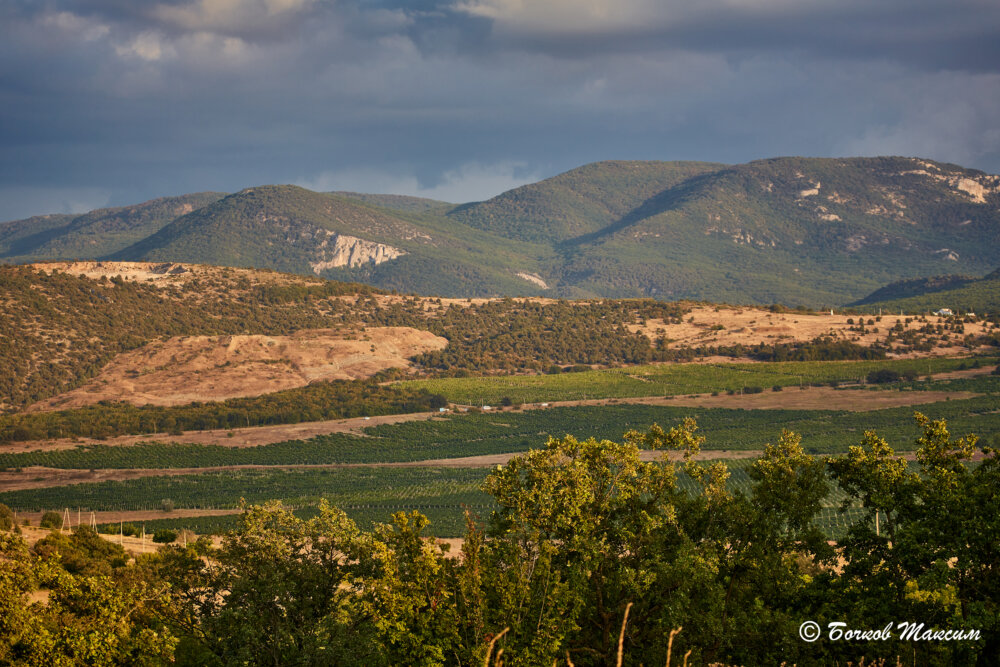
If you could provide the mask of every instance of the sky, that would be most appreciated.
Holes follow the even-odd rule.
[[[456,202],[475,201],[592,161],[609,159],[700,160],[735,163],[775,156],[918,156],[1000,173],[1000,3],[995,0],[387,0],[0,0],[0,220],[137,203],[151,198],[208,190],[231,192],[263,183],[295,183],[313,189],[409,194]]]

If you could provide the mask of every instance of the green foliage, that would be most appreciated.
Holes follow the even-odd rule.
[[[7,505],[0,503],[0,531],[8,531],[13,529],[15,524],[13,511]]]
[[[841,542],[847,565],[835,589],[841,603],[856,610],[858,619],[869,623],[891,610],[900,618],[917,618],[929,626],[986,628],[986,655],[1000,644],[996,631],[1000,610],[1000,596],[993,570],[999,554],[994,534],[997,529],[998,477],[997,456],[991,451],[980,466],[967,465],[976,452],[976,436],[952,439],[944,421],[931,421],[919,413],[915,416],[923,432],[916,442],[919,470],[913,473],[888,443],[873,432],[867,432],[860,446],[852,447],[847,456],[830,462],[831,475],[848,494],[844,502],[860,501],[869,518],[854,524]],[[959,644],[951,655],[953,660],[970,663],[975,647]],[[927,652],[943,662],[940,652],[931,647]],[[878,513],[880,526],[871,519]]]
[[[459,559],[447,558],[447,548],[425,537],[428,519],[416,512],[396,512],[389,523],[362,532],[344,513],[322,503],[306,518],[278,505],[245,507],[236,529],[215,549],[207,539],[117,564],[114,545],[100,547],[90,531],[47,537],[36,560],[18,537],[0,532],[0,659],[17,664],[221,664],[454,665],[489,664],[502,650],[504,665],[538,665],[677,664],[682,658],[692,664],[860,664],[908,656],[916,665],[990,665],[1000,641],[1000,591],[997,580],[1000,480],[997,452],[978,448],[975,436],[952,438],[946,424],[917,415],[916,462],[908,463],[871,430],[841,458],[808,457],[799,436],[787,431],[754,462],[699,461],[706,443],[690,420],[672,427],[628,432],[623,442],[558,437],[492,471],[483,485],[495,505],[485,529],[469,517]],[[805,618],[825,624],[849,618],[851,628],[880,628],[897,619],[915,620],[935,629],[976,630],[980,637],[958,642],[887,641],[875,642],[800,641],[797,629]],[[831,503],[855,511],[837,545],[829,544],[820,524]],[[75,549],[110,568],[110,574],[72,574],[63,559]],[[26,596],[42,584],[52,591],[47,605],[29,604]],[[654,462],[641,459],[641,449],[665,454]]]
[[[41,550],[53,549],[40,560],[30,553],[20,537],[0,532],[0,560],[5,564],[0,570],[0,663],[29,666],[82,664],[102,666],[163,664],[171,660],[177,640],[151,612],[164,598],[164,583],[149,581],[132,571],[115,576],[94,573],[92,568],[84,568],[75,575],[64,566],[74,564],[89,544],[108,553],[112,546],[92,534],[69,538],[64,535],[51,536]],[[30,602],[27,595],[43,585],[48,591],[47,602]],[[84,553],[88,563],[104,562]]]
[[[896,382],[901,379],[901,375],[897,371],[890,369],[878,369],[880,370],[871,371],[866,377],[866,381],[871,384],[883,384]]]
[[[63,524],[62,516],[57,511],[45,511],[41,517],[39,526],[42,528],[54,529],[56,530],[61,529]]]
[[[112,568],[122,566],[125,562],[125,552],[121,546],[100,538],[94,530],[87,526],[76,526],[72,533],[54,532],[36,542],[32,549],[34,553],[44,559],[57,559],[61,567],[71,574],[98,575],[112,575]]]
[[[248,508],[242,517],[239,530],[227,537],[221,549],[211,551],[212,566],[206,567],[193,548],[166,550],[160,565],[165,575],[179,584],[179,620],[194,617],[198,622],[194,633],[203,650],[212,658],[211,664],[293,664],[350,665],[368,664],[379,652],[371,638],[371,619],[357,613],[358,575],[367,568],[368,542],[342,513],[323,505],[317,517],[303,522],[276,505]],[[184,592],[192,589],[200,593],[195,596]]]
[[[178,532],[170,529],[158,529],[153,534],[152,541],[155,543],[169,544],[177,540]]]
[[[936,292],[951,291],[965,286],[977,279],[969,276],[953,275],[943,275],[923,278],[915,278],[897,281],[876,290],[864,298],[850,305],[855,306],[886,303]]]
[[[699,356],[721,355],[735,357],[748,357],[760,361],[772,362],[793,361],[833,361],[886,359],[886,349],[878,344],[865,346],[845,340],[836,340],[829,337],[818,337],[812,341],[806,342],[767,344],[765,343],[749,346],[739,344],[728,346],[718,346],[696,349],[695,353]]]

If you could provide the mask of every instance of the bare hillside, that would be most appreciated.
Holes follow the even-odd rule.
[[[136,350],[119,355],[103,368],[99,375],[81,387],[35,404],[28,411],[75,408],[105,400],[126,400],[137,405],[150,404],[164,406],[258,395],[303,386],[315,381],[367,378],[384,369],[410,367],[409,356],[441,349],[447,344],[446,338],[408,327],[375,327],[350,336],[327,329],[303,330],[287,336],[248,335],[175,337],[150,343]]]

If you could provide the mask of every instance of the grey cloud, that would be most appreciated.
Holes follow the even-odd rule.
[[[735,162],[781,154],[819,155],[890,152],[953,160],[990,171],[1000,168],[996,108],[1000,108],[999,57],[983,58],[997,48],[997,13],[992,4],[933,2],[792,2],[788,0],[737,0],[666,4],[640,1],[631,22],[585,21],[566,31],[553,20],[533,23],[471,13],[446,0],[310,2],[268,14],[267,0],[245,0],[248,14],[226,22],[224,13],[197,20],[211,8],[201,0],[162,0],[157,3],[53,0],[47,3],[9,2],[0,9],[0,220],[22,215],[27,191],[106,192],[111,205],[198,190],[233,190],[267,182],[347,182],[480,199],[485,191],[601,159],[699,159]],[[62,211],[67,198],[33,198]]]
[[[844,58],[887,58],[930,69],[996,70],[1000,64],[1000,4],[983,0],[887,0],[873,3],[866,0],[823,0],[814,2],[705,0],[701,2],[654,2],[650,0],[624,0],[587,3],[586,7],[603,8],[605,16],[581,16],[581,5],[567,0],[544,3],[523,3],[510,0],[471,0],[455,5],[459,10],[493,19],[495,27],[491,34],[494,48],[524,48],[572,58],[591,57],[596,53],[681,49],[728,53],[797,51],[801,53]]]

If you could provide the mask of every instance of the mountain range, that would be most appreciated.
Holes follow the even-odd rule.
[[[170,261],[257,267],[362,282],[388,289],[442,296],[648,297],[742,303],[835,305],[859,301],[889,283],[938,275],[984,275],[1000,266],[1000,176],[917,158],[776,158],[735,165],[699,162],[600,161],[503,193],[487,201],[457,204],[404,196],[343,192],[321,193],[290,185],[255,186],[233,194],[197,193],[79,215],[51,215],[0,224],[0,262],[85,259]]]

